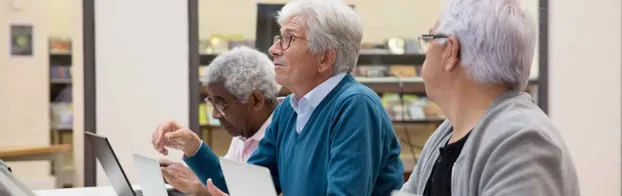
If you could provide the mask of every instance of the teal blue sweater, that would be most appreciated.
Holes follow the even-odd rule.
[[[349,73],[317,106],[300,134],[295,131],[297,115],[289,103],[290,95],[275,110],[271,124],[267,129],[264,137],[260,142],[258,148],[249,159],[248,163],[267,167],[271,172],[277,192],[287,195],[306,196],[329,195],[351,196],[380,195],[389,195],[392,190],[400,189],[403,184],[403,166],[399,156],[401,148],[391,123],[377,95],[372,90],[357,82]],[[204,143],[195,156],[183,159],[204,184],[209,177],[223,191],[228,193],[218,158]]]

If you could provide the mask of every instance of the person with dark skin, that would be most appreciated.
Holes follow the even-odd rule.
[[[212,107],[212,117],[218,120],[221,126],[233,137],[228,151],[224,158],[245,163],[257,147],[259,142],[264,137],[264,131],[271,122],[272,114],[279,103],[278,93],[281,88],[274,79],[274,66],[266,55],[256,50],[245,47],[239,47],[219,55],[207,68],[207,73],[204,79],[207,96],[204,101]],[[166,182],[181,192],[192,195],[208,195],[208,190],[199,180],[192,170],[183,164],[164,159],[160,161],[162,173]],[[186,154],[194,154],[203,142],[194,132],[187,130],[168,133],[167,138],[176,141],[189,141],[178,144]],[[180,126],[172,122],[172,126],[163,130],[177,130]],[[167,153],[165,148],[163,153]],[[181,140],[177,138],[186,138]]]

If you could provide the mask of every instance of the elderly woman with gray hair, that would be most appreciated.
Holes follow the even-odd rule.
[[[389,118],[376,93],[357,81],[350,73],[357,62],[362,36],[362,25],[357,14],[341,0],[298,0],[287,3],[279,13],[278,20],[281,29],[269,51],[274,58],[276,82],[293,91],[275,110],[273,119],[257,149],[249,159],[248,163],[265,167],[270,170],[276,191],[285,195],[307,196],[328,195],[353,196],[381,196],[401,187],[403,183],[403,166],[399,157],[401,148]],[[228,190],[217,158],[205,144],[197,150],[194,145],[191,151],[184,151],[186,156],[185,160],[201,180],[206,183],[211,195],[225,195]],[[154,147],[162,151],[166,148],[180,149],[176,141],[168,141],[166,135],[185,128],[165,125],[154,134]]]
[[[530,95],[522,92],[528,81],[535,48],[536,28],[534,21],[521,9],[519,0],[450,0],[447,7],[440,20],[430,33],[421,37],[421,41],[426,45],[426,58],[422,71],[426,92],[430,99],[437,103],[447,116],[447,120],[436,130],[426,143],[416,166],[410,178],[403,187],[402,191],[430,196],[439,195],[462,195],[466,196],[491,195],[567,196],[580,194],[576,171],[570,154],[558,130],[547,116],[532,101]]]

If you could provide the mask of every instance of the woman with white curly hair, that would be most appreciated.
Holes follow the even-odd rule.
[[[489,195],[571,196],[579,195],[577,175],[569,152],[558,130],[547,116],[532,100],[529,94],[522,92],[528,81],[535,49],[536,31],[535,23],[521,7],[519,0],[449,0],[447,8],[430,34],[422,35],[421,40],[427,50],[422,72],[427,95],[443,110],[447,118],[427,141],[410,178],[403,187],[402,191],[429,196],[442,195],[462,195],[466,196]]]

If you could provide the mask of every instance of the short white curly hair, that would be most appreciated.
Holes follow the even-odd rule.
[[[224,81],[224,86],[227,91],[235,96],[242,103],[247,103],[252,92],[256,90],[260,91],[267,100],[276,99],[281,87],[275,80],[275,74],[274,65],[267,55],[254,49],[244,46],[240,46],[232,49],[217,56],[206,68],[206,74],[203,80],[205,86],[212,83],[217,82]]]

